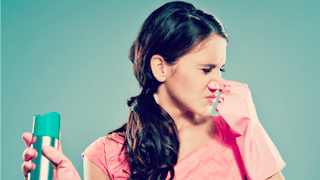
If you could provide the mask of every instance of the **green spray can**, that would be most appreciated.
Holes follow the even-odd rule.
[[[33,123],[33,128],[32,132],[34,137],[36,137],[36,142],[31,145],[31,147],[35,149],[38,153],[38,157],[32,160],[33,163],[35,163],[36,167],[34,171],[31,171],[28,175],[28,180],[53,180],[53,168],[51,163],[42,153],[42,147],[46,145],[49,145],[57,149],[58,149],[59,136],[60,126],[60,116],[59,114],[55,112],[51,112],[42,116],[38,115],[34,116]]]

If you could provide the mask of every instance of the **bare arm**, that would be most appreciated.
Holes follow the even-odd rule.
[[[84,180],[110,180],[110,179],[107,174],[106,174],[95,164],[85,156],[83,159],[84,171]]]
[[[279,172],[275,174],[266,180],[285,180],[285,179],[280,171]]]

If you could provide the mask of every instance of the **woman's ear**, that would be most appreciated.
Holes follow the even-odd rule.
[[[150,65],[153,75],[159,82],[163,82],[166,81],[167,77],[167,73],[168,65],[162,56],[157,54],[152,56],[150,61]]]

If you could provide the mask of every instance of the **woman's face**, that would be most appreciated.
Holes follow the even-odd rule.
[[[163,84],[167,92],[166,92],[170,98],[171,105],[174,105],[170,108],[177,108],[184,112],[189,111],[201,116],[209,115],[211,113],[212,107],[216,100],[216,98],[207,96],[218,96],[218,91],[213,92],[209,90],[208,86],[209,82],[222,80],[222,72],[226,62],[226,53],[227,41],[221,36],[215,34],[210,36],[204,44],[201,44],[189,53],[179,58],[177,63],[172,66],[172,73]]]

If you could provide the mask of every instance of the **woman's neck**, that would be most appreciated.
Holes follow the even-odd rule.
[[[206,118],[200,116],[189,111],[179,108],[178,107],[173,101],[172,103],[172,99],[168,98],[168,96],[163,95],[160,93],[156,94],[154,94],[155,101],[169,114],[174,121],[176,125],[179,132],[186,128],[187,128],[200,125],[204,123],[206,120]]]

